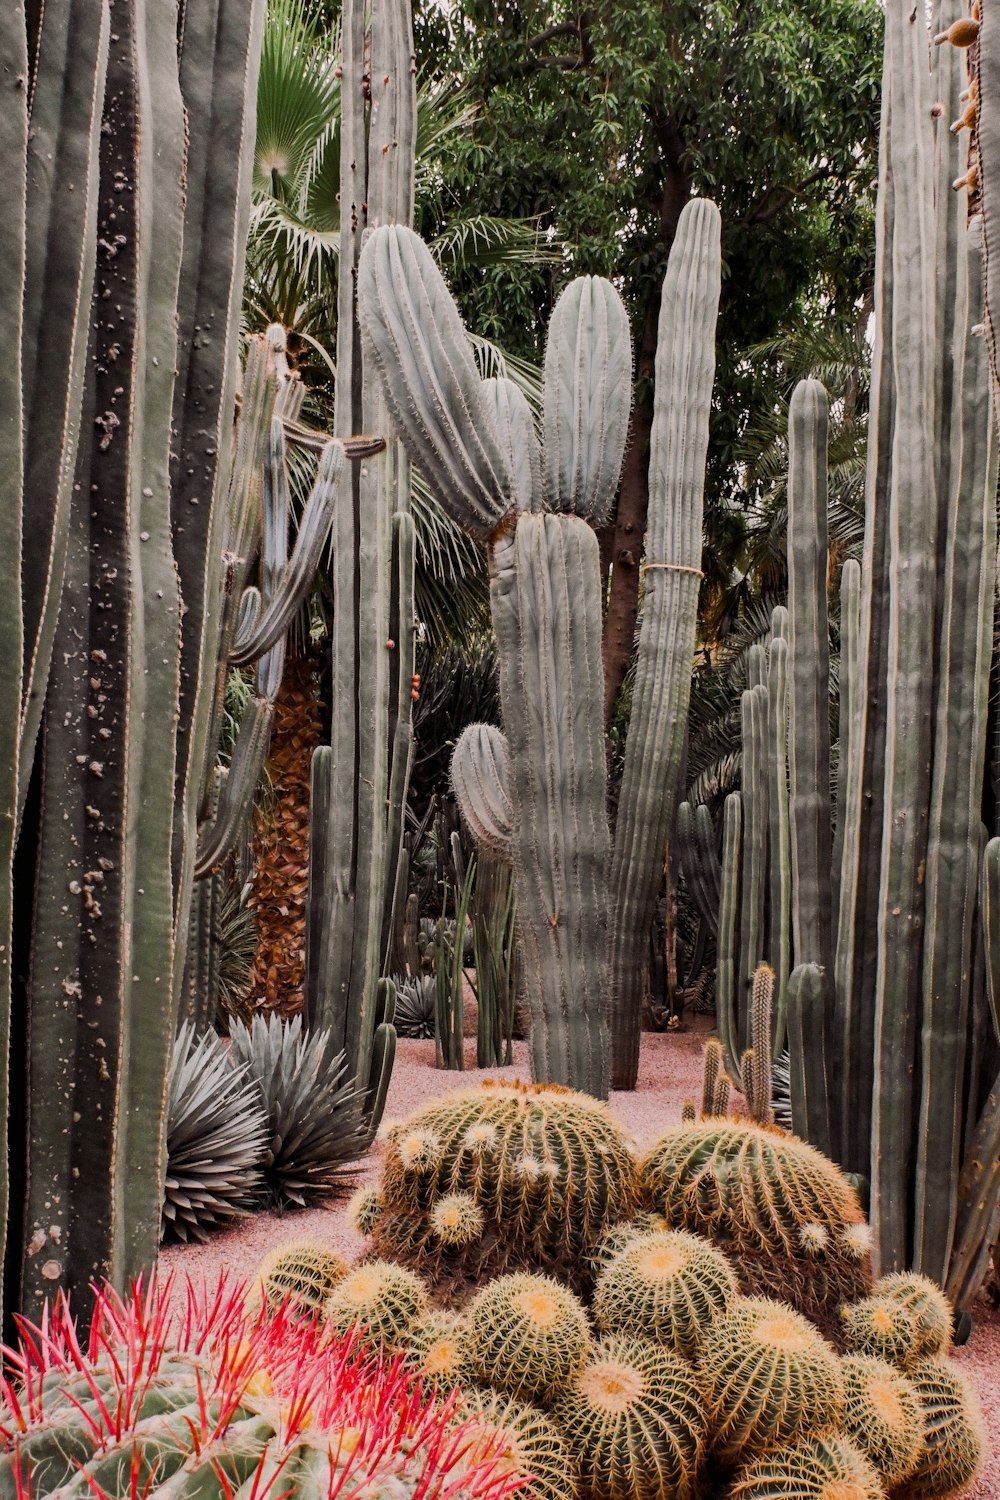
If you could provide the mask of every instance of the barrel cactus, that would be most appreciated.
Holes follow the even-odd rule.
[[[470,1434],[474,1452],[476,1442],[481,1440],[487,1452],[496,1454],[502,1471],[509,1468],[516,1474],[528,1474],[531,1478],[531,1492],[541,1500],[577,1500],[578,1475],[576,1461],[566,1440],[553,1420],[537,1408],[496,1393],[471,1392],[466,1394],[458,1408],[458,1416],[468,1424],[466,1430]]]
[[[964,1489],[979,1473],[988,1451],[988,1441],[978,1400],[967,1379],[952,1363],[936,1357],[918,1365],[908,1373],[924,1415],[924,1442],[922,1454],[906,1482],[905,1491],[908,1500],[941,1500]]]
[[[779,1129],[731,1119],[710,1119],[675,1127],[647,1152],[641,1168],[647,1206],[664,1214],[671,1223],[707,1237],[731,1257],[745,1292],[782,1298],[822,1324],[832,1325],[838,1306],[864,1296],[870,1286],[867,1227],[855,1190],[835,1165],[815,1149]]]
[[[573,1293],[550,1277],[518,1272],[489,1282],[479,1293],[469,1308],[470,1334],[470,1357],[477,1376],[489,1385],[523,1399],[546,1401],[567,1387],[587,1359],[591,1341],[585,1310]]]
[[[847,1347],[851,1352],[881,1359],[903,1372],[913,1366],[917,1359],[921,1335],[917,1317],[910,1308],[886,1297],[871,1296],[841,1308],[840,1315]]]
[[[205,1500],[228,1500],[237,1492],[264,1497],[277,1484],[282,1494],[318,1498],[338,1493],[440,1500],[456,1491],[485,1500],[503,1500],[527,1480],[494,1436],[461,1419],[454,1395],[442,1402],[416,1385],[398,1360],[389,1365],[363,1359],[353,1341],[324,1338],[311,1324],[279,1314],[247,1315],[244,1292],[220,1284],[205,1295],[189,1286],[180,1311],[172,1312],[167,1286],[140,1288],[124,1303],[108,1290],[100,1292],[89,1348],[81,1345],[65,1302],[58,1305],[44,1327],[26,1327],[16,1374],[0,1377],[0,1493],[26,1500],[136,1500],[198,1495]]]
[[[374,1260],[357,1267],[338,1282],[327,1301],[325,1309],[325,1327],[333,1334],[345,1334],[352,1330],[365,1346],[397,1352],[406,1348],[410,1335],[428,1311],[426,1292],[419,1278],[408,1270],[381,1260]]]
[[[436,1385],[447,1391],[456,1386],[465,1386],[473,1383],[474,1375],[470,1354],[469,1323],[463,1316],[435,1308],[425,1315],[407,1334],[406,1363],[425,1383]]]
[[[552,1410],[553,1420],[565,1435],[580,1467],[580,1495],[595,1500],[662,1500],[663,1496],[690,1496],[705,1452],[704,1395],[689,1365],[667,1349],[642,1338],[616,1336],[596,1348],[592,1358]]]
[[[639,1182],[633,1147],[601,1103],[561,1088],[502,1083],[458,1091],[426,1105],[385,1132],[387,1148],[372,1236],[374,1253],[416,1269],[439,1289],[478,1283],[504,1271],[542,1269],[555,1272],[577,1286],[590,1280],[587,1258],[608,1226],[630,1219],[639,1208]],[[462,1238],[477,1221],[475,1209],[483,1220],[476,1236]]]
[[[916,1467],[924,1448],[924,1419],[918,1394],[912,1383],[891,1365],[880,1359],[855,1356],[845,1358],[842,1363],[845,1396],[843,1427],[850,1438],[881,1476],[887,1487],[894,1487],[906,1480]]]
[[[882,1277],[872,1286],[872,1295],[903,1308],[913,1315],[916,1323],[916,1337],[913,1352],[914,1358],[920,1359],[944,1353],[951,1345],[953,1330],[953,1310],[948,1298],[929,1277],[914,1272],[896,1272]]]
[[[598,1279],[594,1305],[596,1322],[604,1335],[638,1329],[689,1359],[695,1357],[713,1320],[730,1309],[737,1296],[736,1277],[724,1256],[703,1239],[681,1230],[639,1235],[617,1253]]]
[[[798,1500],[883,1500],[884,1492],[878,1474],[857,1448],[847,1439],[832,1432],[815,1435],[792,1446],[778,1449],[762,1458],[741,1473],[726,1493],[726,1500],[787,1500],[793,1496]]]
[[[313,1240],[304,1239],[284,1243],[265,1256],[258,1267],[256,1278],[264,1305],[272,1309],[287,1304],[293,1312],[319,1318],[335,1287],[349,1272],[349,1265],[340,1254],[331,1248]]]
[[[809,1321],[784,1304],[761,1298],[743,1300],[711,1325],[702,1345],[698,1371],[708,1404],[713,1447],[722,1464],[748,1463],[771,1447],[783,1445],[838,1422],[844,1401],[843,1382],[836,1354]]]
[[[648,1233],[666,1230],[670,1227],[666,1219],[659,1214],[642,1211],[632,1219],[611,1225],[602,1235],[588,1257],[588,1264],[596,1278],[608,1266],[618,1253],[638,1237]]]

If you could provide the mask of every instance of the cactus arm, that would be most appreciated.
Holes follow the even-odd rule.
[[[26,157],[25,238],[25,263],[33,272],[25,280],[21,338],[25,511],[32,518],[22,537],[23,674],[18,785],[18,819],[22,812],[42,713],[64,569],[87,348],[88,314],[95,270],[99,132],[109,49],[110,18],[107,0],[84,7],[64,0],[46,6],[31,86],[31,122]]]
[[[215,760],[210,686],[220,657],[221,605],[218,570],[233,454],[232,425],[237,382],[240,321],[256,127],[257,78],[267,0],[199,0],[181,7],[178,34],[181,88],[188,125],[183,256],[177,309],[178,347],[171,468],[171,509],[175,555],[183,600],[180,720],[186,730],[178,740],[175,792],[174,877],[176,922],[182,952],[191,897],[198,811]],[[244,381],[244,402],[255,393]]]
[[[923,970],[920,1106],[918,1124],[913,1266],[941,1282],[946,1276],[953,1228],[964,1106],[964,1077],[979,857],[979,841],[996,571],[996,448],[992,421],[982,419],[990,410],[990,368],[984,341],[967,330],[982,321],[981,220],[974,219],[966,232],[964,202],[958,200],[968,257],[968,276],[960,276],[957,288],[956,349],[950,430],[952,452],[944,529],[944,557],[936,722],[927,853]]]
[[[585,522],[575,517],[523,514],[513,538],[503,538],[492,551],[491,599],[501,665],[501,700],[508,741],[518,941],[523,958],[522,983],[530,1016],[533,1071],[538,1080],[565,1082],[604,1098],[608,1090],[607,863],[606,774],[601,685],[601,597],[597,539]]]
[[[248,705],[241,722],[229,769],[220,798],[214,822],[204,828],[199,844],[195,866],[195,878],[200,879],[207,875],[224,859],[234,846],[240,825],[247,813],[262,774],[270,738],[273,705],[267,698],[255,697]]]
[[[749,1008],[747,1003],[754,972],[764,953],[765,939],[764,927],[767,877],[768,788],[766,759],[768,738],[767,726],[768,692],[762,683],[744,691],[741,698],[742,766],[741,772],[743,828],[741,888],[740,948],[736,1005],[736,1027],[734,1041],[737,1047],[749,1044]]]
[[[631,402],[631,338],[625,306],[612,284],[602,277],[583,276],[570,283],[558,298],[550,320],[545,350],[543,391],[544,459],[544,490],[547,507],[553,511],[581,515],[597,526],[606,524],[615,500],[628,431]]]
[[[662,295],[656,365],[656,393],[651,445],[645,600],[611,872],[612,910],[616,913],[612,941],[614,1081],[617,1087],[635,1087],[648,936],[675,812],[692,673],[701,558],[704,471],[715,360],[715,332],[721,281],[721,229],[718,208],[705,199],[685,205],[670,254]]]
[[[18,813],[17,783],[24,634],[21,589],[22,506],[24,482],[21,348],[25,262],[26,179],[23,173],[9,172],[5,210],[0,226],[0,257],[6,270],[0,290],[0,345],[7,353],[0,370],[0,491],[5,498],[0,517],[0,553],[6,564],[3,610],[0,614],[0,648],[7,664],[0,685],[0,764],[5,768],[0,796],[0,1264],[6,1251],[9,1196],[7,1127],[9,1111],[12,910],[14,893],[12,866]],[[0,77],[28,79],[24,5],[12,3],[0,17]],[[10,163],[26,161],[28,134],[27,89],[23,86],[18,97],[10,98],[0,117],[0,159]]]
[[[514,488],[461,318],[432,256],[418,236],[399,224],[376,229],[366,241],[358,267],[358,301],[366,353],[379,373],[392,421],[412,460],[421,468],[434,494],[456,522],[483,542],[489,539],[508,510]]]
[[[775,968],[775,990],[773,1048],[776,1056],[784,1050],[786,1025],[787,987],[791,966],[791,875],[789,805],[787,767],[787,727],[788,621],[786,608],[778,605],[772,613],[772,635],[768,653],[768,793],[770,872],[770,949]]]
[[[717,1026],[724,1052],[725,1068],[734,1080],[740,1077],[738,1027],[736,1015],[737,948],[738,937],[742,824],[742,800],[739,792],[727,795],[723,815],[723,847],[720,908],[717,942],[716,992]]]
[[[824,1034],[827,1003],[827,989],[824,976],[818,965],[807,963],[796,967],[789,978],[787,1022],[789,1044],[792,1122],[795,1134],[812,1143],[819,1143],[830,1138],[828,1094],[829,1088],[826,1054],[820,1040]]]
[[[926,822],[911,811],[928,807],[930,789],[932,680],[926,666],[934,657],[934,611],[928,603],[936,597],[937,494],[932,446],[934,409],[932,300],[934,242],[930,211],[934,196],[930,81],[922,15],[913,20],[904,6],[895,3],[887,8],[887,42],[891,124],[889,150],[895,197],[892,347],[897,399],[889,493],[889,630],[886,696],[887,721],[875,1019],[875,1076],[871,1154],[873,1220],[878,1260],[883,1273],[907,1264],[915,1091],[916,1023],[912,998],[919,990]]]
[[[236,669],[259,659],[281,640],[311,587],[332,523],[344,458],[343,444],[332,440],[324,449],[315,481],[304,510],[292,555],[286,560],[274,552],[269,583],[267,577],[267,561],[270,545],[265,552],[265,583],[262,612],[257,620],[237,633],[229,658],[229,665]],[[268,468],[272,477],[266,489],[280,494],[287,482],[284,469],[284,436],[281,423],[276,420],[272,425]],[[286,528],[284,514],[277,529],[285,538]]]
[[[518,510],[541,511],[545,509],[541,473],[541,461],[531,408],[519,387],[508,378],[483,380],[481,389],[484,402],[492,413],[508,470],[512,478],[512,498]]]
[[[456,743],[451,762],[452,785],[461,815],[478,843],[506,864],[510,864],[513,856],[514,817],[509,791],[509,772],[507,742],[500,729],[484,724],[466,726]]]

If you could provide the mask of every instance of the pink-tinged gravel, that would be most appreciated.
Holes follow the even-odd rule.
[[[343,1201],[330,1207],[285,1214],[261,1213],[233,1229],[216,1234],[204,1245],[168,1246],[160,1253],[160,1272],[214,1281],[223,1269],[232,1277],[250,1279],[263,1255],[280,1243],[291,1238],[317,1238],[353,1258],[362,1252],[365,1242],[348,1226]],[[637,1090],[611,1094],[611,1112],[642,1146],[652,1142],[661,1131],[679,1122],[685,1099],[700,1099],[703,1036],[700,1032],[644,1034]],[[515,1042],[513,1068],[485,1070],[475,1068],[475,1042],[467,1040],[465,1073],[436,1070],[432,1042],[399,1040],[385,1119],[402,1118],[426,1101],[449,1090],[461,1088],[485,1078],[530,1079],[527,1044]],[[978,1483],[966,1493],[966,1500],[1000,1500],[1000,1315],[982,1302],[975,1308],[973,1336],[954,1356],[975,1387],[981,1401],[992,1448],[990,1459]],[[362,1165],[359,1182],[378,1179],[383,1148],[377,1143]]]

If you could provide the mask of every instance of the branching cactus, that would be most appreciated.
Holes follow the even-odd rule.
[[[683,214],[663,300],[669,350],[663,357],[661,418],[654,430],[654,473],[664,500],[653,530],[640,700],[631,755],[637,797],[653,788],[650,802],[629,802],[623,819],[641,839],[642,896],[628,885],[626,856],[614,918],[609,911],[610,854],[601,694],[601,580],[594,526],[606,519],[616,490],[627,432],[629,405],[628,329],[624,309],[610,282],[584,276],[569,285],[553,312],[546,349],[541,457],[525,402],[505,382],[480,381],[460,317],[432,258],[415,234],[398,227],[378,229],[365,246],[359,268],[359,307],[364,341],[404,445],[451,516],[491,549],[491,599],[501,661],[501,690],[506,742],[471,729],[457,748],[452,778],[468,824],[495,851],[505,847],[509,805],[519,942],[536,1077],[606,1096],[610,1077],[608,1018],[611,984],[606,957],[617,927],[639,932],[661,870],[685,709],[700,558],[700,506],[718,288],[718,214],[713,205],[697,200]],[[637,1046],[641,987],[631,981],[625,1026]],[[643,747],[661,746],[669,723],[668,753],[655,752],[652,782],[645,772]],[[662,675],[670,662],[678,691],[662,693]],[[680,505],[677,536],[665,510]],[[628,950],[642,971],[635,934]],[[688,400],[697,437],[688,431]]]

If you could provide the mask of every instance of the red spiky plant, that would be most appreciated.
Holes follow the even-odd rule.
[[[214,1500],[430,1500],[505,1500],[529,1482],[479,1429],[457,1419],[457,1392],[443,1401],[423,1391],[397,1360],[389,1363],[364,1357],[350,1339],[328,1339],[317,1326],[279,1311],[248,1313],[246,1289],[222,1278],[213,1289],[186,1284],[183,1297],[174,1299],[170,1282],[137,1284],[124,1299],[108,1288],[99,1288],[89,1338],[82,1340],[68,1304],[60,1299],[37,1326],[21,1322],[18,1348],[4,1348],[5,1372],[0,1381],[0,1494],[40,1500],[58,1490],[61,1500],[175,1500],[194,1495]]]

